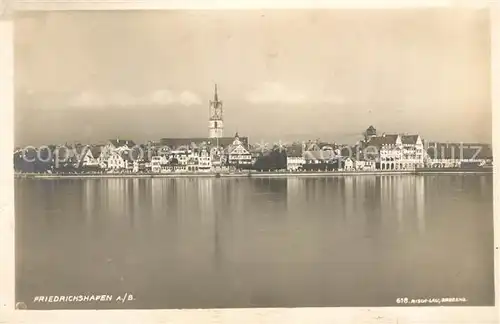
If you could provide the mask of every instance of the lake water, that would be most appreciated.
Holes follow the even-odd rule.
[[[256,179],[249,178],[115,179],[49,180],[16,179],[16,299],[31,309],[98,308],[184,308],[350,306],[395,306],[398,298],[466,298],[466,302],[449,305],[494,305],[493,230],[493,175],[366,176]],[[36,296],[60,296],[90,294],[120,296],[126,294],[134,298],[125,302],[33,302]]]

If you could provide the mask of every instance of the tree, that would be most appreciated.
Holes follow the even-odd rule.
[[[287,156],[285,151],[278,149],[274,149],[267,154],[259,156],[254,164],[253,169],[261,171],[272,171],[286,169],[287,165]]]

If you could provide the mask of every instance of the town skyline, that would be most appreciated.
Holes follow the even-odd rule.
[[[438,141],[491,142],[490,64],[489,21],[487,10],[465,9],[407,10],[312,10],[216,11],[114,12],[46,12],[19,16],[15,23],[16,76],[15,146],[70,141],[92,142],[118,137],[144,141],[170,137],[207,136],[208,103],[212,96],[213,84],[218,83],[224,106],[225,135],[230,136],[237,132],[250,138],[252,142],[277,140],[290,141],[320,138],[345,143],[352,143],[359,139],[361,131],[371,124],[390,133],[418,133],[423,137]]]

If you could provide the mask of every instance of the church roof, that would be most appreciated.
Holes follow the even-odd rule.
[[[167,146],[173,149],[178,148],[182,146],[190,146],[192,142],[198,145],[204,142],[209,145],[216,145],[218,139],[214,138],[205,138],[164,138],[160,139],[160,146]],[[220,137],[218,141],[219,146],[226,147],[232,144],[235,139],[234,137]],[[244,146],[248,146],[248,137],[238,137]]]

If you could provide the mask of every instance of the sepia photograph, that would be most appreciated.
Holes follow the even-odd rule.
[[[444,8],[348,9],[57,11],[16,12],[13,17],[14,89],[14,149],[12,153],[15,218],[15,308],[21,310],[296,308],[301,307],[446,307],[495,306],[495,247],[494,240],[490,14],[488,8]]]

